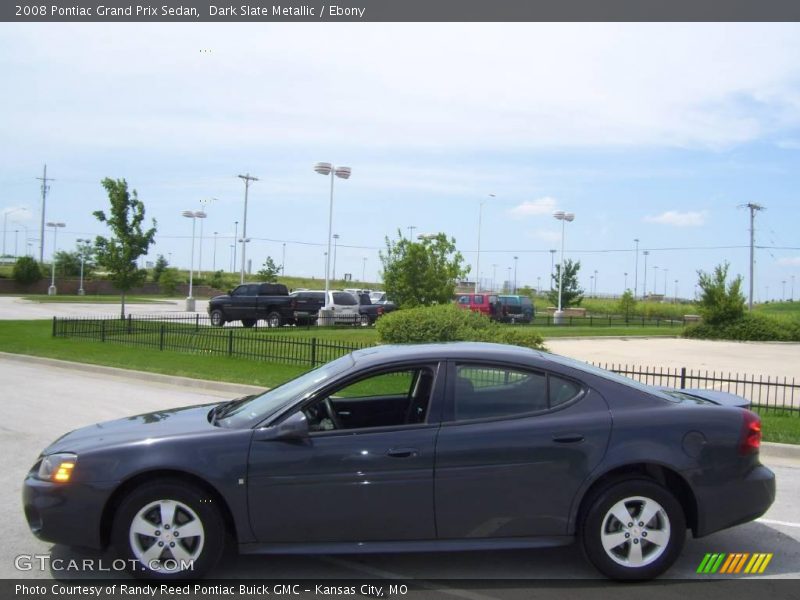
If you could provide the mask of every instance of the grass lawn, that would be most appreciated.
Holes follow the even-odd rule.
[[[770,411],[760,414],[762,422],[762,433],[764,441],[781,443],[800,444],[800,416],[786,412],[782,413]]]
[[[800,319],[800,301],[796,301],[792,302],[777,302],[765,303],[754,305],[754,311],[772,316],[786,317],[796,319]]]
[[[29,294],[18,296],[23,299],[34,302],[41,303],[85,303],[116,304],[120,304],[120,296],[100,295],[68,295],[64,294],[52,296],[40,294]],[[166,304],[173,304],[179,299],[171,299],[162,297],[146,296],[132,296],[126,298],[126,304],[141,304],[145,303]]]

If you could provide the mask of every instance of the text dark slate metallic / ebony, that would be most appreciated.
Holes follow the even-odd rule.
[[[109,546],[135,566],[136,575],[162,579],[197,577],[212,568],[231,539],[242,553],[352,553],[542,547],[580,542],[589,560],[606,576],[619,579],[648,579],[666,571],[680,552],[687,530],[698,537],[760,517],[774,501],[775,475],[759,463],[760,421],[743,399],[696,390],[680,391],[657,389],[563,357],[517,347],[476,343],[383,346],[357,351],[266,392],[218,404],[167,410],[89,426],[66,434],[43,451],[24,481],[23,504],[32,533],[45,541],[101,549]]]

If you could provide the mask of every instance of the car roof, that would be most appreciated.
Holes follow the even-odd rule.
[[[533,358],[546,359],[547,354],[537,350],[516,346],[483,342],[443,342],[437,343],[390,345],[384,345],[367,348],[353,352],[352,357],[356,363],[382,362],[387,359],[393,360],[416,359],[426,360],[457,359],[505,360],[525,362]]]

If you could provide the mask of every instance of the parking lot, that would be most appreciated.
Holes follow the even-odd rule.
[[[84,558],[98,555],[40,542],[29,533],[21,508],[20,495],[23,478],[43,447],[68,430],[100,421],[168,407],[209,402],[238,395],[235,388],[210,390],[200,382],[198,388],[135,378],[130,375],[108,374],[54,366],[4,355],[0,359],[0,377],[4,383],[4,407],[0,441],[0,452],[9,459],[0,476],[0,511],[7,524],[0,556],[0,578],[44,578],[81,576],[75,573],[54,573],[49,570],[18,571],[15,567],[15,556],[51,553],[53,557]],[[359,556],[227,556],[211,576],[217,578],[296,578],[301,579],[368,578],[448,579],[576,579],[595,578],[599,575],[584,561],[577,546],[557,549],[490,552],[425,553]],[[795,501],[800,495],[800,463],[790,459],[766,459],[777,475],[778,497],[770,510],[761,520],[697,540],[689,539],[679,561],[665,576],[669,578],[697,578],[695,571],[706,552],[767,552],[775,554],[766,575],[771,577],[800,578],[800,512]],[[495,597],[483,588],[480,598]]]

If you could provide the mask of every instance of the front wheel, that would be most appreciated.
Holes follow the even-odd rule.
[[[174,580],[198,578],[214,566],[220,557],[224,547],[225,531],[223,522],[219,512],[210,496],[194,486],[163,481],[156,481],[137,488],[124,498],[115,516],[112,533],[113,544],[117,553],[130,567],[134,576],[153,579]]]
[[[216,309],[211,312],[210,317],[211,322],[212,326],[217,327],[223,327],[226,321],[223,313],[220,309]]]
[[[684,543],[686,530],[685,516],[681,505],[669,491],[654,481],[641,479],[620,482],[607,488],[591,499],[583,520],[580,531],[584,551],[591,563],[601,572],[612,579],[625,580],[641,580],[654,578],[662,573],[674,563]]]
[[[274,311],[269,313],[266,317],[266,322],[267,326],[273,328],[280,327],[283,323],[282,317],[279,312]]]

